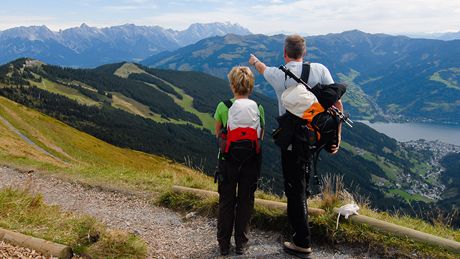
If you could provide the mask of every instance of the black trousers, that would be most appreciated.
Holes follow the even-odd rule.
[[[248,242],[249,226],[250,219],[254,206],[254,193],[257,187],[257,182],[259,173],[259,169],[257,157],[255,155],[242,163],[229,158],[226,164],[226,173],[222,182],[219,182],[218,188],[219,194],[219,203],[217,233],[217,237],[220,247],[229,247],[232,234],[234,228],[235,233],[234,235],[236,247],[242,247]]]
[[[285,194],[287,197],[287,210],[288,220],[293,230],[293,241],[296,246],[307,248],[311,246],[311,239],[308,218],[307,205],[306,201],[307,197],[306,193],[309,183],[309,173],[311,160],[304,162],[298,162],[298,156],[294,151],[282,150],[282,168],[284,180]]]

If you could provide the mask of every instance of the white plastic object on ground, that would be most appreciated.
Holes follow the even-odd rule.
[[[347,204],[340,207],[337,211],[338,215],[336,225],[336,229],[338,229],[339,221],[341,215],[343,215],[347,220],[350,215],[358,215],[359,206],[353,203],[351,204]]]

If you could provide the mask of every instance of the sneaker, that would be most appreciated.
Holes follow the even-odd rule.
[[[296,245],[292,242],[284,242],[284,248],[288,253],[289,251],[291,252],[303,254],[311,254],[312,252],[312,251],[311,247],[306,248],[300,247]]]

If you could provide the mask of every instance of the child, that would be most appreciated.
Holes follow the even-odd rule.
[[[216,121],[216,137],[221,137],[222,131],[226,132],[225,146],[221,146],[219,157],[221,163],[218,177],[219,205],[217,236],[221,254],[226,256],[229,252],[231,235],[234,227],[235,253],[240,255],[244,253],[247,247],[250,217],[254,206],[254,193],[257,187],[257,182],[260,172],[260,161],[261,157],[259,141],[263,137],[264,117],[264,108],[248,98],[254,88],[254,76],[249,68],[239,66],[233,68],[228,75],[230,86],[234,96],[231,100],[220,102],[217,107],[214,117]]]

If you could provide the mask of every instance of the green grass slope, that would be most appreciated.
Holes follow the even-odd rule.
[[[0,96],[0,115],[6,119],[23,134],[37,144],[62,160],[57,160],[45,155],[34,149],[27,143],[1,123],[0,144],[0,157],[4,163],[13,166],[33,167],[58,172],[62,171],[69,177],[80,177],[85,181],[97,183],[111,182],[115,185],[126,186],[141,190],[160,191],[156,188],[167,188],[174,184],[193,186],[205,186],[211,183],[211,179],[202,174],[162,157],[122,148],[116,147],[75,129],[57,120],[13,102]]]

